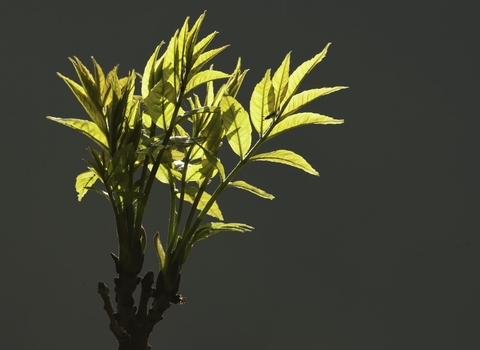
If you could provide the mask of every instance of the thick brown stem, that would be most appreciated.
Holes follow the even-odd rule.
[[[110,328],[117,339],[119,344],[118,350],[150,350],[151,348],[148,340],[153,329],[158,322],[163,319],[163,313],[169,308],[171,304],[182,304],[186,302],[185,298],[179,295],[172,295],[161,288],[153,289],[152,286],[154,282],[154,274],[150,271],[141,279],[136,276],[123,273],[119,273],[119,277],[115,279],[115,288],[117,307],[117,312],[114,311],[109,295],[109,289],[104,283],[100,282],[98,287],[98,291],[104,302],[104,307],[110,319]],[[141,280],[141,289],[138,309],[134,304],[133,293]],[[149,298],[153,298],[153,303],[150,309],[148,307]]]

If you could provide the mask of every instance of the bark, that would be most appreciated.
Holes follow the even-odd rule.
[[[175,293],[167,292],[163,287],[164,284],[161,276],[157,282],[157,288],[152,288],[154,281],[154,275],[152,271],[148,272],[142,279],[136,275],[120,272],[118,278],[115,278],[115,299],[117,306],[116,312],[114,309],[110,299],[108,287],[101,281],[98,285],[98,291],[104,302],[104,308],[110,320],[110,328],[117,340],[119,345],[118,350],[150,350],[149,338],[156,324],[163,319],[163,313],[173,304],[183,304],[186,302],[185,298],[177,294],[178,286],[180,278],[175,279]],[[137,307],[135,301],[133,295],[138,284],[141,285],[140,297]],[[149,309],[148,304],[151,297],[153,301],[152,305]]]

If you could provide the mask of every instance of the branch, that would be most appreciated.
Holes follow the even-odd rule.
[[[145,275],[141,283],[141,292],[137,311],[136,316],[138,320],[143,319],[147,316],[148,301],[152,295],[152,286],[154,282],[154,274],[151,270],[145,274]]]
[[[119,342],[129,337],[128,333],[127,333],[123,327],[119,326],[116,320],[115,316],[116,314],[112,305],[109,294],[109,288],[102,282],[98,282],[98,292],[101,296],[104,302],[104,308],[110,320],[110,329],[113,333]]]

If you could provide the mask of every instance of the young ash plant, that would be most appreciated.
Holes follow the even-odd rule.
[[[93,191],[105,197],[112,204],[118,238],[118,254],[112,254],[118,276],[115,280],[115,309],[110,299],[108,287],[100,281],[98,288],[110,321],[110,328],[118,341],[120,350],[151,350],[148,339],[156,323],[163,319],[164,312],[173,304],[184,304],[185,298],[178,294],[181,271],[195,243],[221,231],[247,232],[254,228],[246,224],[225,222],[216,200],[228,186],[242,189],[267,199],[273,199],[272,195],[244,181],[235,179],[240,170],[250,162],[261,161],[280,163],[295,167],[314,175],[319,175],[306,160],[292,151],[281,149],[266,153],[259,153],[260,147],[275,136],[299,126],[311,124],[340,124],[344,121],[311,112],[299,112],[300,108],[320,97],[345,88],[345,86],[327,87],[297,92],[303,79],[325,56],[329,45],[313,58],[303,63],[290,74],[290,52],[272,76],[270,68],[255,87],[247,111],[236,98],[247,71],[242,69],[240,60],[231,75],[206,66],[208,62],[228,46],[207,50],[217,32],[199,40],[198,35],[204,17],[203,13],[190,29],[187,19],[166,45],[162,42],[155,50],[147,62],[142,76],[133,71],[126,77],[118,78],[116,67],[106,74],[94,59],[92,72],[77,58],[70,59],[80,80],[80,84],[58,73],[84,108],[91,120],[52,117],[48,118],[83,133],[93,141],[88,150],[91,156],[87,163],[87,171],[77,176],[76,185],[79,202],[88,191]],[[147,236],[142,223],[154,181],[159,181],[169,188],[169,226],[153,236],[153,243],[159,259],[159,269],[155,283],[152,270],[140,278],[147,244]],[[238,158],[237,165],[227,173],[217,154],[222,143],[227,143]],[[141,82],[141,95],[135,95],[135,86],[138,76]],[[201,85],[206,93],[202,99],[195,93]],[[225,80],[218,90],[214,90],[214,80]],[[133,297],[138,284],[140,289],[138,303]]]

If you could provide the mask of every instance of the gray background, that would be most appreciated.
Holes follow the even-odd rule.
[[[74,188],[75,176],[85,170],[87,139],[76,132],[46,120],[44,116],[85,117],[81,107],[55,72],[76,76],[67,57],[76,55],[87,64],[91,54],[106,70],[119,63],[122,76],[133,68],[140,71],[160,40],[168,40],[188,14],[195,20],[206,8],[208,12],[201,34],[220,31],[212,48],[228,43],[232,46],[214,61],[218,69],[231,71],[240,55],[245,68],[250,68],[239,99],[248,108],[249,95],[268,67],[277,68],[286,53],[293,50],[292,68],[319,53],[327,42],[334,42],[327,57],[309,76],[302,88],[349,85],[350,89],[322,98],[306,109],[345,119],[344,126],[310,126],[278,137],[265,150],[282,147],[301,153],[322,175],[318,178],[281,165],[253,164],[240,177],[276,195],[274,202],[231,189],[219,200],[226,220],[252,224],[257,230],[247,234],[224,233],[196,245],[184,271],[180,292],[188,298],[188,304],[170,308],[150,339],[155,349],[450,349],[478,349],[480,345],[479,212],[479,28],[475,2],[431,1],[188,1],[82,1],[3,2],[0,6],[1,128],[1,234],[0,349],[113,349],[117,347],[95,286],[100,279],[112,287],[115,274],[109,251],[117,251],[113,218],[107,201],[92,193],[78,204]],[[145,222],[150,241],[155,230],[165,230],[165,201],[155,200]],[[153,245],[149,245],[145,270],[158,270]]]

